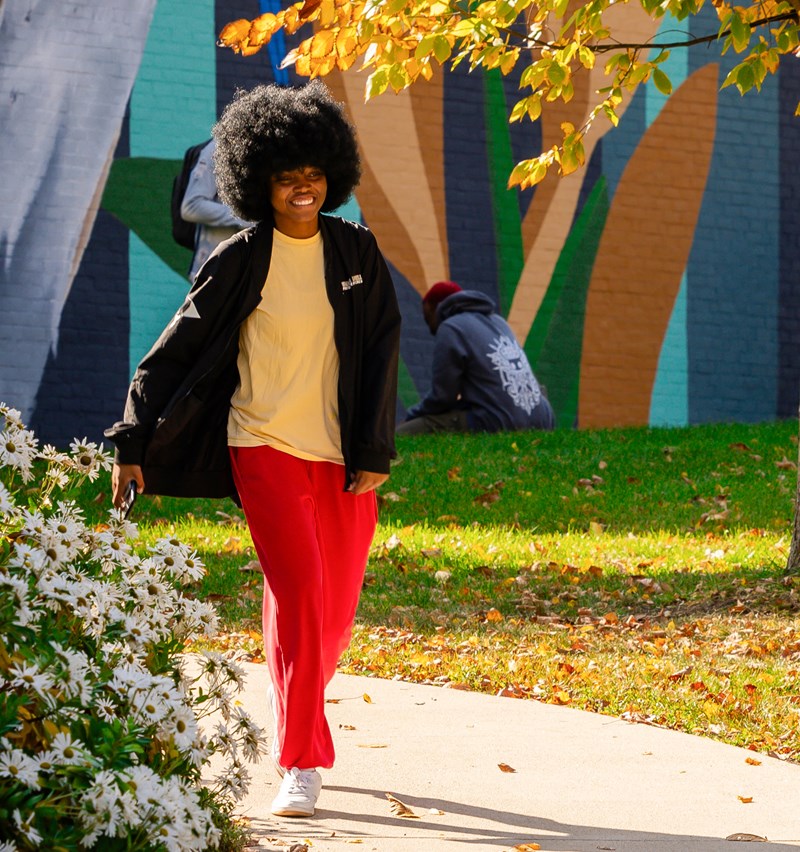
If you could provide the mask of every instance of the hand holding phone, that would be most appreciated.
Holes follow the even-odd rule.
[[[130,480],[127,485],[124,492],[123,501],[120,507],[120,512],[123,518],[127,519],[132,509],[136,499],[137,493],[137,485],[135,480]]]

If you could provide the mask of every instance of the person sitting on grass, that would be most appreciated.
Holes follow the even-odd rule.
[[[220,244],[198,272],[187,299],[133,375],[123,419],[105,433],[118,447],[112,476],[114,505],[122,506],[126,484],[133,479],[140,491],[194,497],[232,497],[240,499],[264,575],[263,634],[271,683],[264,693],[274,716],[273,762],[283,781],[270,809],[277,816],[313,816],[322,781],[317,769],[334,765],[334,745],[326,717],[324,692],[350,637],[377,517],[376,487],[387,480],[393,455],[400,317],[390,272],[369,229],[324,213],[343,205],[359,181],[360,167],[355,131],[320,80],[299,88],[263,85],[237,95],[214,128],[216,176],[220,197],[241,219],[257,223]]]
[[[430,391],[420,402],[408,409],[405,421],[397,427],[397,434],[518,430],[551,430],[554,426],[553,411],[509,325],[496,311],[491,299],[477,290],[464,290],[454,282],[442,281],[433,285],[422,300],[423,317],[435,339]]]

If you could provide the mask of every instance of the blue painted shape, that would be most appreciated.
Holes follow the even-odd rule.
[[[778,398],[776,414],[780,417],[796,417],[798,412],[798,395],[800,391],[800,237],[800,167],[800,122],[794,115],[794,107],[800,100],[800,61],[791,55],[782,58],[779,74],[779,114],[778,118],[780,178],[779,257],[779,296],[778,317],[779,329]]]
[[[651,426],[683,426],[688,424],[688,360],[686,322],[687,300],[687,280],[684,272],[662,346],[652,393],[649,420]]]
[[[275,82],[281,85],[288,85],[290,81],[288,69],[281,69],[279,66],[287,54],[286,39],[282,30],[274,35],[268,44],[268,52],[272,66],[273,72],[273,78]],[[260,0],[260,10],[262,14],[270,12],[274,14],[280,11],[283,5],[280,0]]]
[[[484,88],[479,74],[470,75],[463,64],[444,76],[444,142],[445,188],[450,275],[461,287],[479,290],[499,302],[495,257],[496,253],[495,233],[492,218],[491,177],[486,149],[487,139],[483,108]]]
[[[542,144],[541,121],[532,122],[527,119],[509,125],[509,133],[514,163],[537,156],[541,151]],[[526,64],[521,58],[514,69],[506,76],[502,78],[508,112],[509,116],[515,103],[529,93],[529,89],[521,91],[519,85],[522,72]],[[531,203],[537,187],[533,187],[522,191],[518,191],[520,218],[523,219]]]
[[[602,139],[602,169],[607,182],[607,191],[612,199],[625,168],[636,149],[646,128],[645,111],[646,94],[643,87],[639,87],[630,102],[617,127],[611,129]],[[596,121],[608,121],[604,116],[600,116]]]
[[[757,422],[775,417],[777,397],[779,224],[777,215],[764,215],[764,211],[779,210],[778,82],[769,75],[760,91],[742,97],[733,86],[719,92],[715,149],[688,266],[687,328],[689,361],[689,422],[696,423],[728,421]],[[708,48],[690,49],[690,73],[708,62]],[[740,57],[732,51],[719,59],[720,83]],[[696,29],[715,29],[716,15],[704,8]]]

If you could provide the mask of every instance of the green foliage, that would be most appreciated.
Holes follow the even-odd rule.
[[[738,7],[723,0],[713,2],[720,24],[718,32],[695,36],[675,45],[652,40],[661,19],[669,15],[680,21],[699,14],[704,0],[645,0],[625,6],[626,18],[618,17],[612,28],[606,17],[613,0],[585,0],[571,10],[567,0],[525,0],[464,3],[459,0],[397,0],[379,4],[366,0],[301,0],[277,14],[267,13],[251,21],[243,19],[228,24],[220,34],[220,44],[248,56],[262,48],[281,28],[290,34],[315,21],[318,28],[285,58],[300,74],[313,77],[349,69],[359,56],[369,74],[365,88],[368,99],[391,89],[397,93],[421,78],[430,80],[437,66],[467,64],[471,68],[508,74],[522,61],[521,98],[512,108],[508,120],[538,120],[543,104],[560,100],[567,104],[575,95],[576,80],[603,57],[607,86],[592,85],[589,116],[581,127],[565,126],[562,141],[533,158],[519,162],[511,171],[509,183],[525,188],[540,182],[554,166],[563,176],[583,166],[583,138],[596,118],[603,115],[616,126],[618,107],[638,86],[651,80],[661,93],[668,95],[673,90],[667,75],[655,66],[666,58],[667,50],[718,40],[721,53],[731,48],[745,56],[726,84],[735,83],[742,93],[761,86],[767,73],[777,73],[779,56],[798,51],[798,0],[771,0]],[[633,43],[627,42],[625,30],[637,33]]]
[[[35,436],[21,424],[18,412],[0,403],[0,722],[0,839],[3,849],[43,849],[73,852],[97,847],[110,852],[200,852],[219,847],[229,803],[247,788],[244,761],[256,759],[263,748],[261,733],[246,714],[237,714],[232,733],[217,722],[202,732],[199,720],[214,713],[223,721],[231,720],[232,684],[241,688],[240,667],[216,654],[184,655],[185,643],[216,632],[216,617],[210,605],[196,600],[186,588],[199,580],[204,567],[191,549],[175,539],[160,538],[140,556],[131,547],[137,528],[111,511],[101,523],[90,523],[79,504],[85,482],[99,481],[111,460],[94,443],[74,441],[68,454],[49,447],[40,450]],[[214,751],[227,757],[229,773],[201,793],[201,770]]]

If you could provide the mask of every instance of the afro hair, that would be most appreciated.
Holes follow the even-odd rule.
[[[329,212],[341,206],[353,192],[360,179],[360,161],[354,128],[344,115],[343,107],[333,99],[326,86],[319,79],[301,87],[284,87],[276,85],[260,85],[249,91],[239,90],[212,130],[216,143],[214,165],[219,196],[239,217],[252,222],[271,220],[272,214],[270,185],[273,174],[313,165],[325,172],[328,192],[321,211]]]

